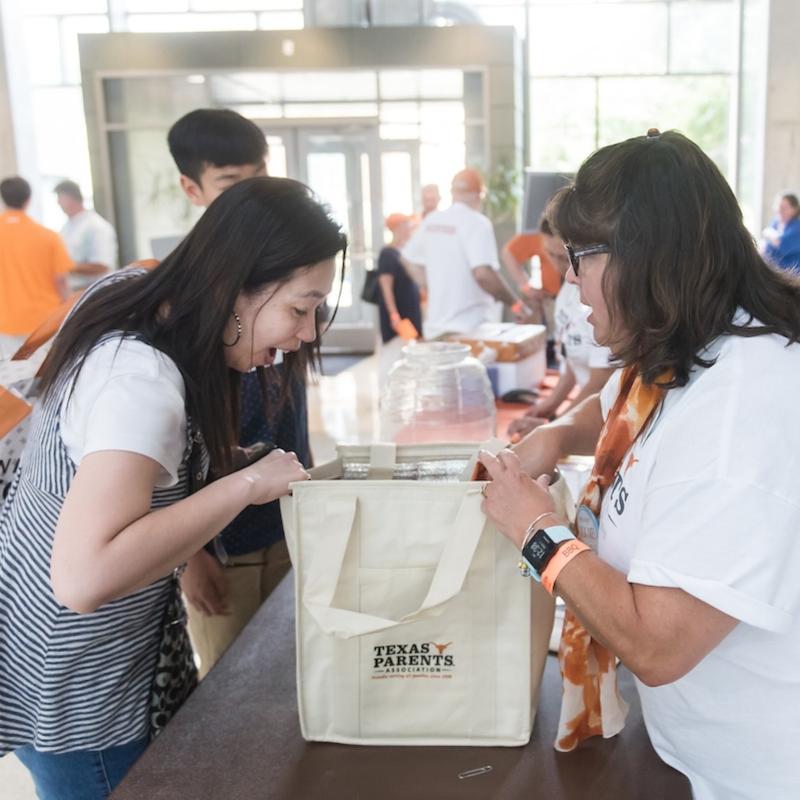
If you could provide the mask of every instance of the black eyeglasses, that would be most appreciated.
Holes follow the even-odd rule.
[[[570,264],[577,278],[579,271],[579,262],[582,257],[591,255],[609,253],[611,248],[605,244],[596,244],[581,248],[575,249],[571,244],[563,244],[568,255]]]

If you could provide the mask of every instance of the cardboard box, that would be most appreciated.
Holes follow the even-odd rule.
[[[544,353],[546,348],[546,328],[542,325],[522,325],[514,323],[484,323],[471,333],[450,335],[445,338],[450,341],[467,344],[471,347],[472,355],[477,356],[486,347],[495,350],[497,363],[511,363],[521,361],[540,352]]]

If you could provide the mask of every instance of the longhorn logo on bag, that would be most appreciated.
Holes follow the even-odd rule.
[[[452,678],[456,666],[455,655],[448,651],[454,643],[450,641],[442,642],[429,642],[386,644],[372,646],[372,679],[392,677],[421,677]]]

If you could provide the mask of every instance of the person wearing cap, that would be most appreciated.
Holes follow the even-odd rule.
[[[82,193],[78,184],[71,180],[64,180],[57,184],[54,189],[58,204],[68,218],[60,232],[71,258],[75,263],[70,276],[70,283],[73,289],[83,289],[104,274],[117,268],[118,242],[113,226],[95,211],[85,207]]]
[[[419,288],[403,266],[400,257],[400,252],[412,234],[414,217],[400,213],[392,213],[385,219],[385,226],[392,234],[392,241],[381,250],[378,261],[378,280],[380,288],[379,309],[382,342],[387,343],[397,335],[401,320],[406,319],[413,325],[417,332],[422,333],[422,317]]]
[[[500,274],[496,240],[490,220],[479,211],[485,188],[480,174],[475,169],[464,169],[454,176],[451,187],[453,203],[448,209],[433,212],[426,216],[403,250],[402,255],[412,274],[428,290],[428,310],[425,326],[426,338],[435,338],[447,333],[469,333],[483,323],[499,321],[498,301],[512,306],[518,301]]]

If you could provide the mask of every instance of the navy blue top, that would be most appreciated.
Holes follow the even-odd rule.
[[[271,408],[277,409],[278,413],[267,415],[258,375],[254,372],[242,374],[240,388],[240,446],[248,446],[260,441],[268,441],[287,451],[295,452],[300,462],[307,467],[311,466],[306,393],[305,385],[297,382],[292,386],[291,395],[292,402],[287,402],[280,408],[280,381],[269,381],[268,386],[268,403]],[[246,507],[221,533],[222,544],[228,556],[243,555],[269,546],[285,537],[278,500],[264,505]],[[214,553],[213,541],[206,548]],[[283,365],[270,368],[281,371]]]
[[[417,285],[408,274],[401,262],[399,251],[390,245],[382,249],[379,255],[378,270],[379,275],[391,275],[394,279],[394,291],[395,301],[400,317],[409,319],[422,336],[422,319],[419,289]],[[396,336],[390,322],[389,315],[384,302],[382,291],[379,291],[379,304],[381,333],[383,343],[388,342]]]
[[[800,271],[800,218],[796,217],[786,223],[778,245],[774,246],[768,243],[765,249],[765,256],[775,265],[783,269]]]

